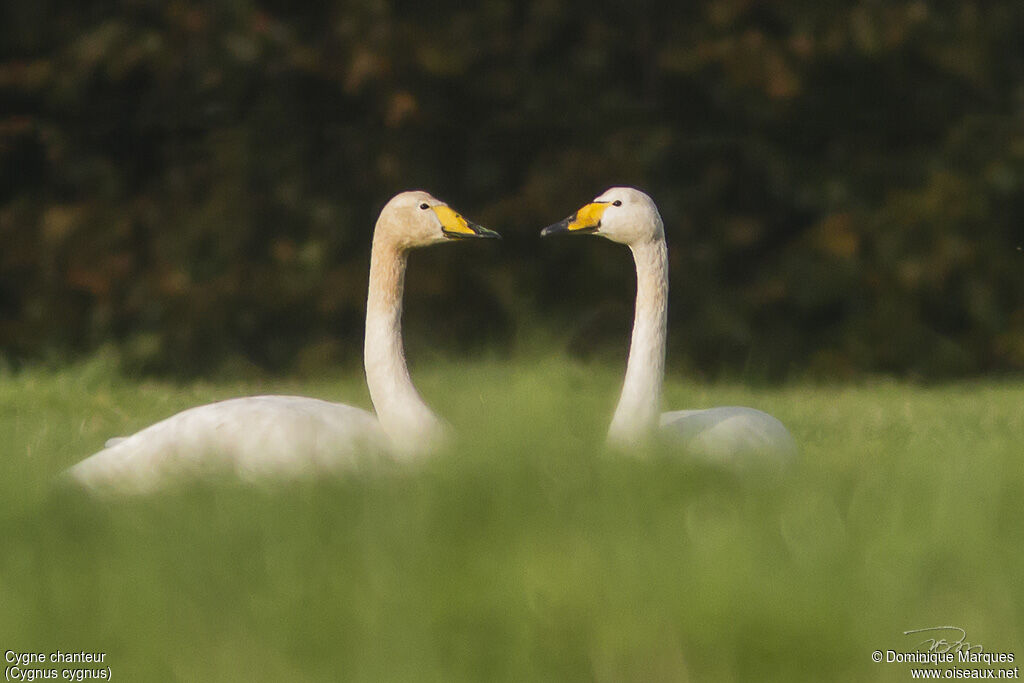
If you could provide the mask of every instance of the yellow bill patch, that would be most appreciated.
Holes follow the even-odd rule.
[[[476,234],[469,226],[467,222],[463,217],[447,206],[440,205],[431,207],[438,217],[444,230],[450,233],[454,233],[472,235]]]
[[[602,216],[609,204],[602,202],[598,203],[596,202],[587,205],[578,210],[575,217],[567,226],[567,230],[571,232],[578,230],[596,228],[599,224]]]

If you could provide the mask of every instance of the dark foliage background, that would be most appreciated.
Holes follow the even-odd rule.
[[[728,372],[767,378],[799,374],[843,376],[865,371],[935,378],[1024,369],[1024,6],[1017,0],[983,2],[757,2],[753,0],[593,3],[564,0],[457,2],[244,2],[13,0],[0,6],[0,352],[9,364],[43,358],[68,358],[113,344],[131,370],[189,374],[237,364],[284,372],[359,361],[370,232],[379,207],[396,191],[424,187],[505,236],[505,243],[432,250],[414,257],[406,309],[411,345],[457,351],[510,347],[546,329],[577,353],[621,357],[627,342],[633,283],[628,251],[596,239],[541,242],[536,233],[614,183],[642,186],[659,202],[669,233],[672,265],[670,364],[708,377]]]

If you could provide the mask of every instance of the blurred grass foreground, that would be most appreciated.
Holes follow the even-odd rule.
[[[600,446],[621,378],[620,370],[553,358],[430,365],[415,372],[427,402],[439,407],[462,437],[451,449],[412,468],[356,472],[342,479],[278,486],[203,485],[140,500],[101,503],[52,487],[52,475],[103,443],[185,407],[229,396],[263,392],[304,393],[368,406],[358,373],[319,383],[177,384],[127,382],[100,362],[55,372],[29,371],[0,378],[0,435],[6,456],[0,460],[0,646],[15,651],[83,650],[103,652],[116,680],[704,681],[907,680],[909,665],[872,663],[871,651],[914,648],[902,631],[952,623],[990,651],[1013,651],[1023,642],[1024,482],[1020,461],[1024,383],[985,381],[925,388],[892,382],[751,390],[737,385],[697,385],[670,377],[665,405],[679,407],[738,403],[762,407],[786,422],[802,446],[800,461],[784,473],[720,470],[666,454],[634,459],[606,454]]]

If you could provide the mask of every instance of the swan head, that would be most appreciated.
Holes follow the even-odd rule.
[[[500,238],[499,234],[468,221],[442,201],[423,191],[407,191],[394,196],[382,209],[375,231],[375,240],[381,239],[391,242],[396,246],[405,249],[415,248],[458,239],[485,238]]]
[[[628,187],[613,187],[605,191],[566,219],[546,228],[541,232],[542,236],[557,234],[595,234],[621,244],[632,245],[664,239],[663,223],[654,201],[645,193],[637,189]]]

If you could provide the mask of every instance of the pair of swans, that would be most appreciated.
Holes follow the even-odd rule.
[[[364,348],[366,380],[376,415],[352,406],[297,396],[259,396],[231,399],[186,410],[132,435],[108,441],[105,448],[66,471],[74,482],[89,489],[142,493],[154,490],[170,479],[211,470],[230,471],[244,479],[305,475],[342,470],[357,464],[360,458],[385,453],[402,460],[435,451],[445,439],[447,427],[424,403],[411,381],[404,357],[401,333],[402,296],[409,250],[457,239],[498,238],[499,234],[469,222],[427,192],[414,191],[398,194],[384,206],[375,227],[371,254]],[[596,234],[631,247],[637,270],[636,312],[624,387],[608,433],[609,445],[626,450],[639,447],[658,431],[660,399],[664,368],[668,279],[667,251],[662,220],[651,198],[633,188],[611,188],[562,222],[545,228],[541,234]],[[781,422],[765,413],[747,408],[729,407],[661,414],[659,432],[690,453],[720,458],[786,457],[796,451],[791,437]]]

